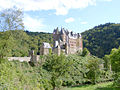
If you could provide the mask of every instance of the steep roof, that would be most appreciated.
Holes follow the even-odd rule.
[[[53,34],[59,34],[59,31],[58,26],[55,30],[54,28]]]
[[[43,47],[46,48],[51,48],[50,44],[45,42],[43,42]]]
[[[61,28],[60,34],[66,34],[64,28]]]

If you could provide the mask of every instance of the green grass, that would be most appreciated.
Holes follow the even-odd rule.
[[[102,83],[94,85],[83,85],[75,87],[64,88],[66,89],[63,90],[120,90],[120,88],[116,88],[112,86],[113,82],[105,82],[107,83]]]

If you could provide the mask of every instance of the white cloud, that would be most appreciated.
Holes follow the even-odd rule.
[[[97,0],[95,1],[102,2],[111,2],[113,0]]]
[[[108,1],[109,2],[113,0],[105,0],[103,1]]]
[[[64,20],[66,21],[64,22],[69,23],[74,22],[74,18],[71,17]]]
[[[82,22],[80,23],[82,24],[87,24],[89,22],[84,22],[86,21]]]
[[[32,11],[39,10],[56,10],[55,14],[58,15],[66,15],[68,13],[69,9],[84,8],[88,7],[90,5],[94,5],[96,4],[96,0],[0,0],[0,9],[7,8],[9,8],[13,6],[16,6],[20,8],[21,8],[22,6],[23,10],[28,11],[34,10]]]
[[[25,14],[25,17],[23,23],[24,21],[25,29],[27,30],[35,32],[37,31],[40,32],[45,32],[45,30],[41,29],[46,26],[44,25],[43,24],[43,20],[41,19],[30,17],[29,15]]]

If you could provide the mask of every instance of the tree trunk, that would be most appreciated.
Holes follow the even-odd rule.
[[[53,86],[53,90],[56,90],[56,88],[57,87]]]

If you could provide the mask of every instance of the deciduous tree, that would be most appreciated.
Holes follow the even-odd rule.
[[[53,90],[57,89],[55,88],[58,87],[62,84],[62,80],[61,77],[65,77],[68,73],[70,69],[72,64],[72,59],[71,61],[67,60],[66,59],[65,55],[61,54],[60,56],[56,55],[52,54],[54,55],[49,55],[46,59],[46,61],[44,65],[44,67],[49,73],[50,71],[51,77],[51,83],[53,87]]]
[[[6,10],[1,11],[0,16],[0,27],[1,31],[4,31],[2,32],[9,30],[24,30],[23,17],[23,13],[21,9],[18,9],[14,7],[15,8],[4,9]]]

